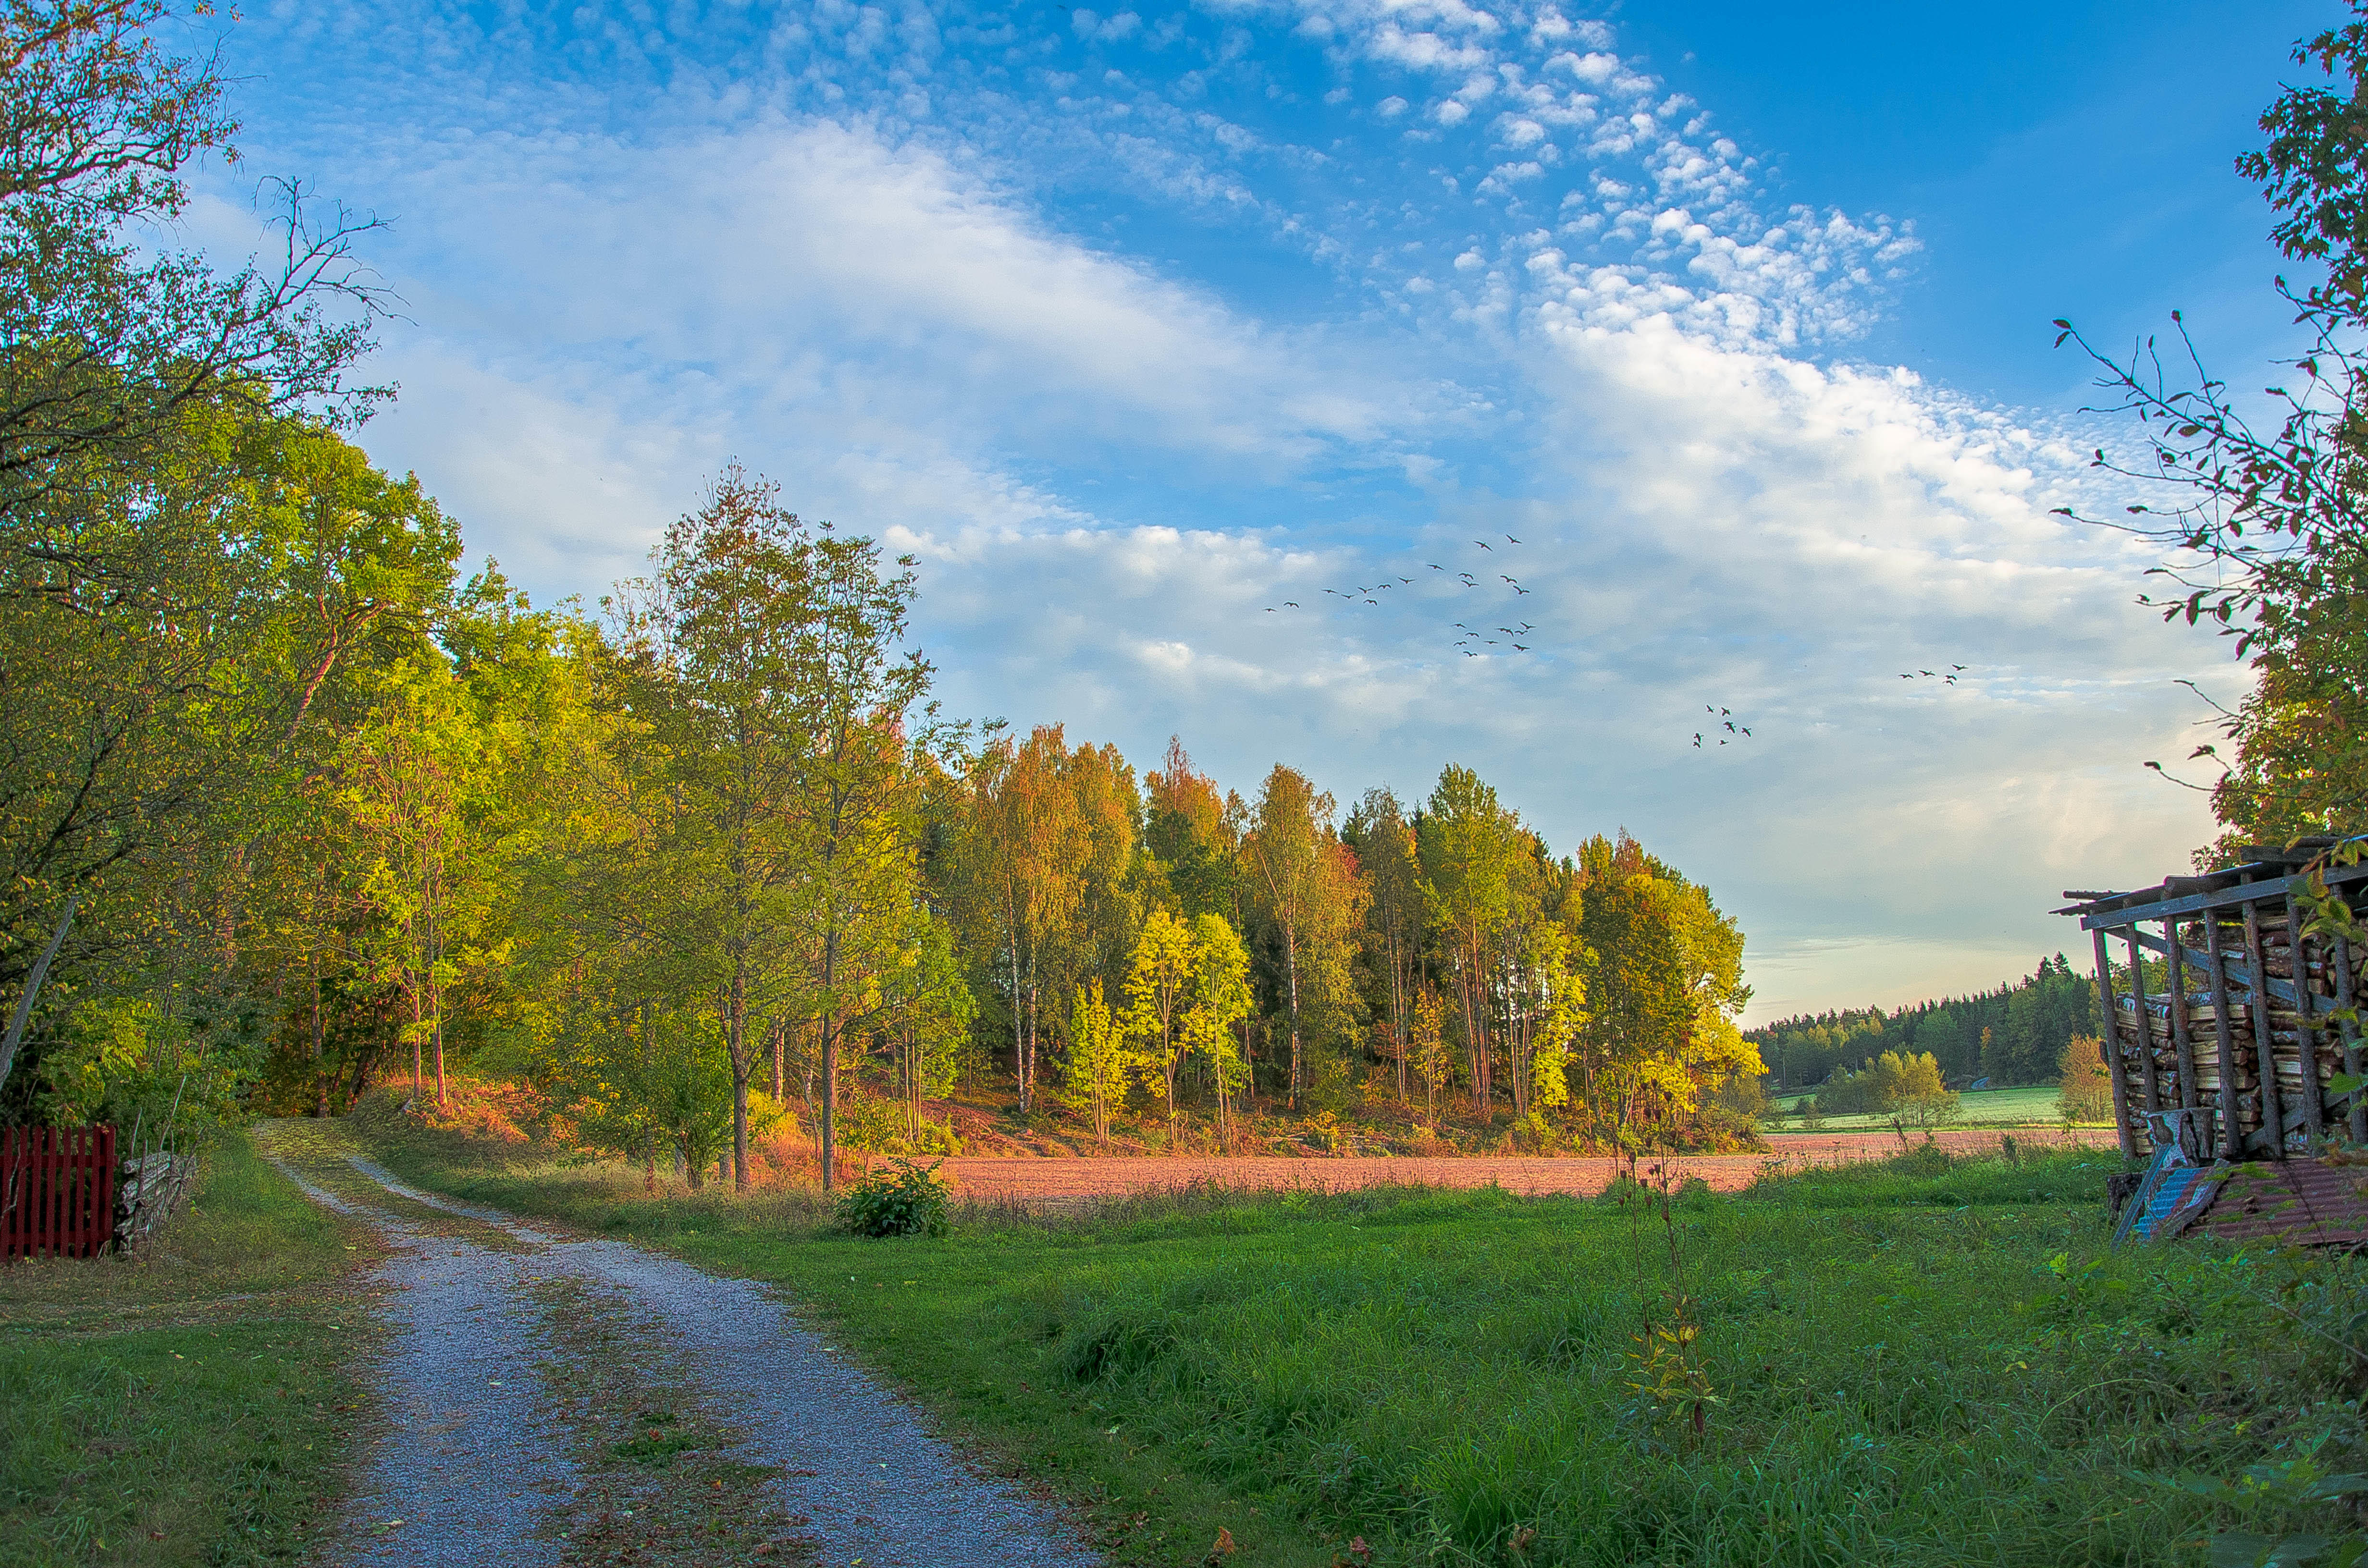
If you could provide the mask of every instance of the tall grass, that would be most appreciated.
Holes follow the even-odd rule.
[[[1056,1216],[974,1209],[948,1242],[855,1243],[780,1202],[595,1200],[584,1186],[509,1176],[512,1199],[667,1243],[708,1266],[782,1281],[851,1346],[972,1435],[1090,1500],[1153,1562],[1229,1529],[1247,1563],[1327,1562],[1360,1538],[1373,1562],[1612,1565],[2202,1564],[2212,1528],[2327,1527],[2332,1507],[2264,1499],[2244,1518],[2170,1480],[2184,1471],[2226,1477],[2325,1437],[2328,1468],[2362,1468],[2348,1326],[2360,1273],[2350,1261],[2237,1255],[2206,1242],[2109,1255],[2101,1192],[2112,1157],[2072,1151],[1964,1160],[1925,1149],[1879,1165],[1771,1172],[1737,1197],[1623,1187],[1596,1200],[1399,1187],[1336,1194],[1196,1192],[1129,1198]],[[1655,1388],[1639,1345],[1682,1320],[1699,1337],[1661,1341],[1709,1390],[1702,1428]]]

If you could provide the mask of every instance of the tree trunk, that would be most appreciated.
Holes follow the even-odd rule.
[[[1287,924],[1284,928],[1289,1026],[1289,1069],[1288,1105],[1294,1113],[1301,1108],[1302,1049],[1295,960],[1295,936]]]
[[[329,1116],[328,1077],[324,1061],[324,1029],[322,983],[319,971],[319,962],[317,953],[313,959],[313,1020],[312,1059],[314,1066],[316,1095],[314,1116],[324,1119]]]
[[[823,984],[824,1008],[820,1021],[821,1117],[821,1173],[823,1190],[826,1193],[835,1190],[835,1128],[837,1047],[837,1008],[832,999],[836,975],[836,957],[838,937],[835,931],[825,936]]]
[[[735,1191],[746,1192],[748,1187],[748,1087],[753,1067],[753,1054],[746,1033],[746,958],[736,958],[727,1002],[727,1051],[733,1077],[733,1122],[732,1176]]]
[[[785,1022],[776,1022],[770,1029],[771,1048],[771,1075],[770,1093],[777,1106],[785,1100],[785,1040],[787,1027]]]

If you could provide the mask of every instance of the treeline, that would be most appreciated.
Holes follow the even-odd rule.
[[[28,13],[6,89],[20,134],[1,148],[0,529],[1,994],[16,1002],[0,1057],[0,1116],[130,1122],[268,1108],[329,1113],[395,1076],[438,1098],[456,1058],[518,1076],[586,1147],[747,1177],[751,1137],[792,1119],[818,1139],[931,1141],[922,1107],[965,1074],[1005,1082],[1023,1116],[1060,1102],[1107,1128],[1130,1108],[1219,1140],[1258,1109],[1345,1110],[1362,1097],[1604,1139],[1717,1137],[1713,1093],[1761,1071],[1739,1031],[1741,935],[1703,890],[1622,835],[1558,858],[1476,774],[1450,766],[1420,801],[1371,790],[1346,809],[1288,766],[1237,791],[1196,771],[1179,744],[1142,772],[1112,746],[951,721],[929,699],[935,671],[907,642],[912,562],[784,509],[772,485],[734,468],[592,613],[532,608],[491,563],[464,574],[457,529],[415,480],[379,473],[345,435],[374,400],[346,386],[376,301],[341,268],[349,236],[290,207],[287,266],[222,277],[187,257],[151,258],[127,238],[179,209],[176,169],[228,135],[211,69],[155,53],[135,6]]]
[[[1767,1066],[1770,1089],[1815,1088],[1841,1073],[1855,1072],[1887,1051],[1903,1055],[1930,1054],[1952,1084],[1987,1077],[1999,1086],[2056,1082],[2065,1044],[2077,1036],[2095,1036],[2100,1031],[2094,979],[2074,971],[2060,952],[2019,981],[1980,994],[1891,1009],[1839,1010],[1788,1018],[1746,1031]]]

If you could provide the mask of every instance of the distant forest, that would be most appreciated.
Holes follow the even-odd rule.
[[[1987,1075],[2000,1086],[2054,1081],[2065,1045],[2072,1037],[2097,1034],[2100,1030],[2094,978],[2075,971],[2061,951],[2018,982],[1982,993],[1892,1009],[1841,1010],[1788,1018],[1745,1032],[1767,1065],[1770,1090],[1815,1087],[1839,1068],[1853,1068],[1886,1051],[1931,1053],[1952,1085]]]

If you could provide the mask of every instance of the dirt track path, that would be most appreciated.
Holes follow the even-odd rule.
[[[1280,1156],[1209,1157],[1154,1155],[1077,1158],[952,1157],[942,1165],[960,1194],[974,1199],[1059,1207],[1124,1193],[1168,1191],[1201,1184],[1235,1188],[1338,1190],[1396,1183],[1466,1187],[1496,1185],[1515,1193],[1593,1195],[1609,1186],[1624,1163],[1610,1157],[1497,1156],[1297,1158]],[[1886,1131],[1775,1135],[1770,1154],[1671,1156],[1665,1162],[1680,1180],[1698,1176],[1717,1190],[1746,1187],[1771,1162],[1836,1165],[1884,1158],[1901,1152],[1896,1135]],[[1935,1141],[1953,1153],[1997,1150],[2001,1135],[1997,1130],[1957,1129],[1937,1132]],[[2026,1130],[2013,1133],[2027,1148],[2055,1147],[2068,1140],[2061,1130]],[[2111,1129],[2081,1129],[2069,1135],[2068,1142],[2079,1147],[2112,1147],[2115,1136]]]
[[[389,1333],[372,1372],[379,1403],[343,1528],[317,1557],[324,1565],[671,1563],[686,1568],[779,1562],[871,1568],[952,1568],[982,1563],[1086,1568],[1096,1561],[1050,1513],[1002,1483],[975,1474],[903,1403],[795,1322],[762,1289],[614,1241],[571,1238],[495,1211],[416,1190],[342,1145],[321,1122],[260,1123],[263,1151],[316,1201],[366,1221],[388,1247],[372,1280]]]

